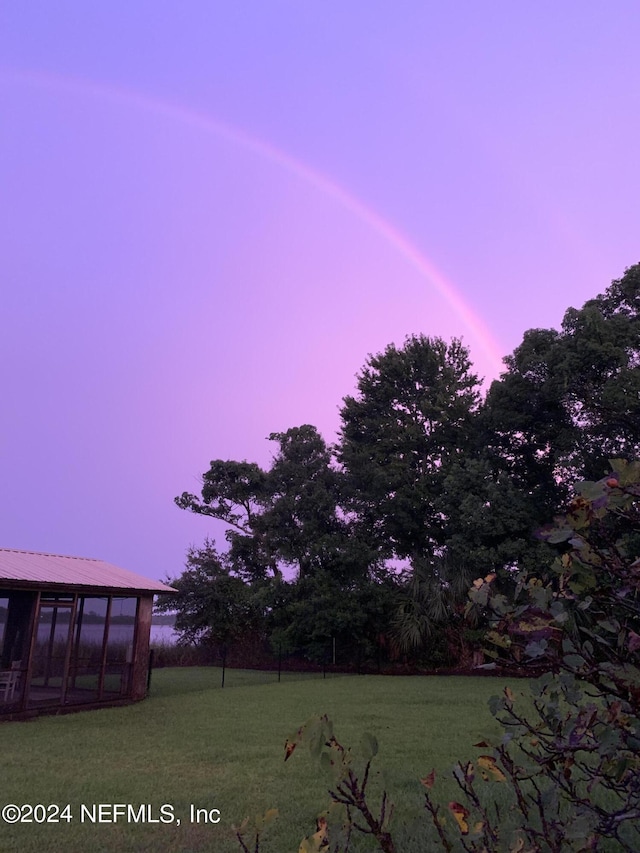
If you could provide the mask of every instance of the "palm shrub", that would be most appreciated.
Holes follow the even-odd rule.
[[[437,555],[416,559],[398,594],[398,604],[392,623],[392,640],[401,653],[418,657],[433,665],[470,665],[474,647],[470,639],[469,629],[477,626],[477,613],[469,613],[465,619],[465,605],[473,575],[471,567],[446,555]]]

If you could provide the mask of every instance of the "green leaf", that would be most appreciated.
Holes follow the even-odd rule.
[[[504,699],[500,696],[495,695],[490,698],[488,703],[490,712],[495,717],[499,711],[503,709],[504,705]]]
[[[548,647],[548,642],[544,638],[539,640],[534,640],[528,643],[525,648],[525,652],[529,658],[535,659],[543,656],[546,654]]]
[[[585,481],[578,484],[576,488],[579,494],[588,501],[594,501],[601,497],[605,491],[605,485],[600,481],[597,482]]]
[[[320,758],[320,762],[322,770],[329,773],[334,774],[336,766],[335,761],[330,753],[325,751],[321,754]]]
[[[574,535],[574,529],[571,527],[564,527],[560,528],[558,527],[551,530],[544,535],[546,541],[552,544],[559,544],[568,540]]]
[[[369,761],[378,753],[378,742],[375,736],[370,733],[364,733],[361,738],[360,745],[361,753],[365,761]]]
[[[618,633],[620,626],[617,621],[607,620],[599,620],[597,623],[600,628],[611,633]]]
[[[265,811],[264,814],[257,815],[254,822],[254,826],[257,831],[261,832],[268,826],[275,821],[279,814],[278,809],[271,808]]]

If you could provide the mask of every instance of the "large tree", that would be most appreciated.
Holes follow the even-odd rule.
[[[487,409],[492,443],[496,451],[523,483],[532,486],[543,484],[547,496],[553,501],[565,496],[569,484],[581,478],[600,478],[608,468],[607,459],[614,457],[632,459],[640,454],[640,264],[628,269],[622,279],[614,281],[606,292],[589,301],[580,309],[570,308],[565,314],[560,332],[537,329],[526,331],[522,344],[506,359],[507,371],[491,387],[487,400]]]
[[[385,556],[418,561],[446,545],[448,520],[439,506],[446,477],[452,465],[466,453],[473,429],[473,418],[478,406],[480,381],[472,371],[468,351],[459,340],[446,341],[421,335],[407,338],[402,348],[390,344],[383,353],[370,357],[357,379],[357,395],[346,397],[341,413],[342,425],[337,454],[347,476],[349,504],[370,538]]]
[[[564,316],[557,368],[562,385],[562,403],[578,432],[574,459],[569,459],[578,474],[589,477],[601,477],[608,470],[607,459],[615,457],[628,459],[637,458],[640,453],[640,264],[628,269],[622,279],[614,281],[605,293],[586,303],[581,310],[569,309]]]
[[[376,553],[360,535],[341,506],[343,473],[334,465],[331,452],[315,427],[306,425],[268,436],[279,446],[267,471],[254,463],[214,460],[203,477],[201,497],[185,492],[175,500],[181,508],[221,520],[226,524],[227,552],[219,556],[211,546],[189,552],[187,571],[174,584],[181,594],[166,604],[179,610],[179,627],[185,638],[219,639],[220,632],[231,641],[242,637],[233,634],[228,616],[236,615],[243,626],[250,612],[277,648],[324,661],[333,642],[340,646],[342,663],[351,658],[359,661],[372,653],[381,634],[387,631],[391,601],[383,591]]]
[[[311,575],[301,577],[296,584],[282,585],[280,606],[273,609],[271,623],[275,629],[272,634],[272,643],[286,653],[294,651],[316,662],[359,665],[373,663],[389,653],[390,624],[395,612],[397,587],[393,577],[388,572],[373,572],[368,576],[345,581],[326,571],[321,570]]]
[[[264,470],[254,463],[214,460],[204,475],[201,498],[187,492],[174,499],[181,508],[218,519],[228,525],[226,536],[229,543],[228,559],[236,572],[251,582],[277,575],[289,568],[299,578],[321,571],[328,572],[342,581],[365,575],[376,558],[371,549],[358,536],[341,507],[344,475],[333,465],[331,452],[314,425],[303,425],[268,437],[279,445],[270,469]]]
[[[636,459],[640,454],[640,264],[628,269],[622,279],[613,282],[606,292],[585,303],[581,309],[568,308],[560,330],[534,329],[527,331],[520,346],[505,360],[507,371],[492,384],[479,418],[484,458],[490,484],[502,483],[513,496],[502,508],[494,487],[486,530],[510,529],[510,536],[495,545],[511,551],[515,562],[532,564],[540,546],[533,541],[531,532],[560,510],[569,497],[570,484],[579,479],[598,479],[608,470],[608,458]],[[511,547],[518,538],[525,548]],[[481,508],[475,506],[476,518],[481,517]]]
[[[561,510],[568,498],[570,485],[577,479],[601,477],[608,468],[609,457],[633,459],[640,455],[640,266],[634,266],[603,294],[587,302],[581,309],[569,308],[560,329],[531,329],[524,334],[523,341],[505,361],[507,371],[493,383],[476,419],[476,448],[455,463],[446,480],[442,511],[451,521],[448,549],[453,553],[470,559],[481,573],[510,566],[533,567],[549,560],[547,547],[533,536],[535,530]]]
[[[236,572],[250,581],[264,580],[268,575],[277,576],[279,571],[276,561],[259,529],[259,519],[269,502],[269,492],[266,472],[254,463],[218,459],[211,461],[209,470],[203,474],[201,497],[185,492],[173,500],[180,508],[217,519],[228,525],[225,535],[229,545],[229,559]]]
[[[279,448],[268,474],[267,479],[271,500],[268,508],[261,517],[259,526],[281,562],[293,568],[300,579],[322,571],[334,575],[340,580],[346,580],[356,575],[367,574],[368,558],[364,550],[353,549],[353,539],[347,522],[341,510],[343,474],[333,465],[331,452],[315,427],[305,425],[270,435],[270,439],[278,442]]]
[[[497,570],[503,582],[508,578],[500,570],[533,565],[549,560],[548,546],[534,538],[534,530],[546,519],[539,507],[541,487],[539,483],[531,483],[509,476],[509,466],[495,456],[489,446],[480,447],[452,466],[445,480],[443,493],[441,497],[442,512],[448,519],[446,553],[457,562],[461,561],[474,567],[477,577]],[[550,500],[543,504],[553,513],[560,504]]]
[[[162,612],[177,611],[175,627],[180,634],[181,642],[189,644],[205,644],[224,648],[248,635],[254,635],[261,630],[263,615],[250,587],[240,577],[233,573],[224,556],[219,554],[211,541],[206,540],[202,548],[190,548],[187,554],[186,568],[180,577],[167,581],[177,590],[177,594],[163,596],[156,608]]]

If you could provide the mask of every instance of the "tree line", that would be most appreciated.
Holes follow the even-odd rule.
[[[516,572],[550,564],[557,547],[537,532],[567,506],[575,482],[605,477],[609,458],[637,460],[640,448],[640,263],[579,309],[567,309],[560,329],[530,329],[505,363],[505,370],[484,395],[463,342],[416,334],[369,357],[357,377],[355,393],[342,401],[338,441],[330,447],[314,426],[308,424],[270,435],[276,449],[269,469],[248,461],[213,460],[202,478],[201,494],[184,493],[175,499],[180,508],[217,519],[227,526],[223,548],[210,540],[188,553],[185,572],[170,581],[179,593],[162,600],[163,610],[177,610],[176,626],[185,641],[225,647],[233,643],[261,643],[317,661],[326,661],[337,645],[341,663],[355,665],[400,658],[435,666],[467,665],[483,627],[482,615],[465,606],[473,579],[494,577],[494,590],[512,596]]]

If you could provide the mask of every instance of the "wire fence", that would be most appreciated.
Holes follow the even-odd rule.
[[[225,646],[212,644],[192,645],[152,643],[150,655],[150,670],[168,667],[213,667],[220,669],[222,686],[234,683],[259,683],[288,681],[312,678],[321,679],[343,674],[371,674],[383,672],[389,665],[382,654],[375,655],[360,653],[358,648],[347,644],[342,649],[331,637],[321,653],[316,649],[315,659],[311,659],[305,649],[273,648],[268,643],[246,641]]]

